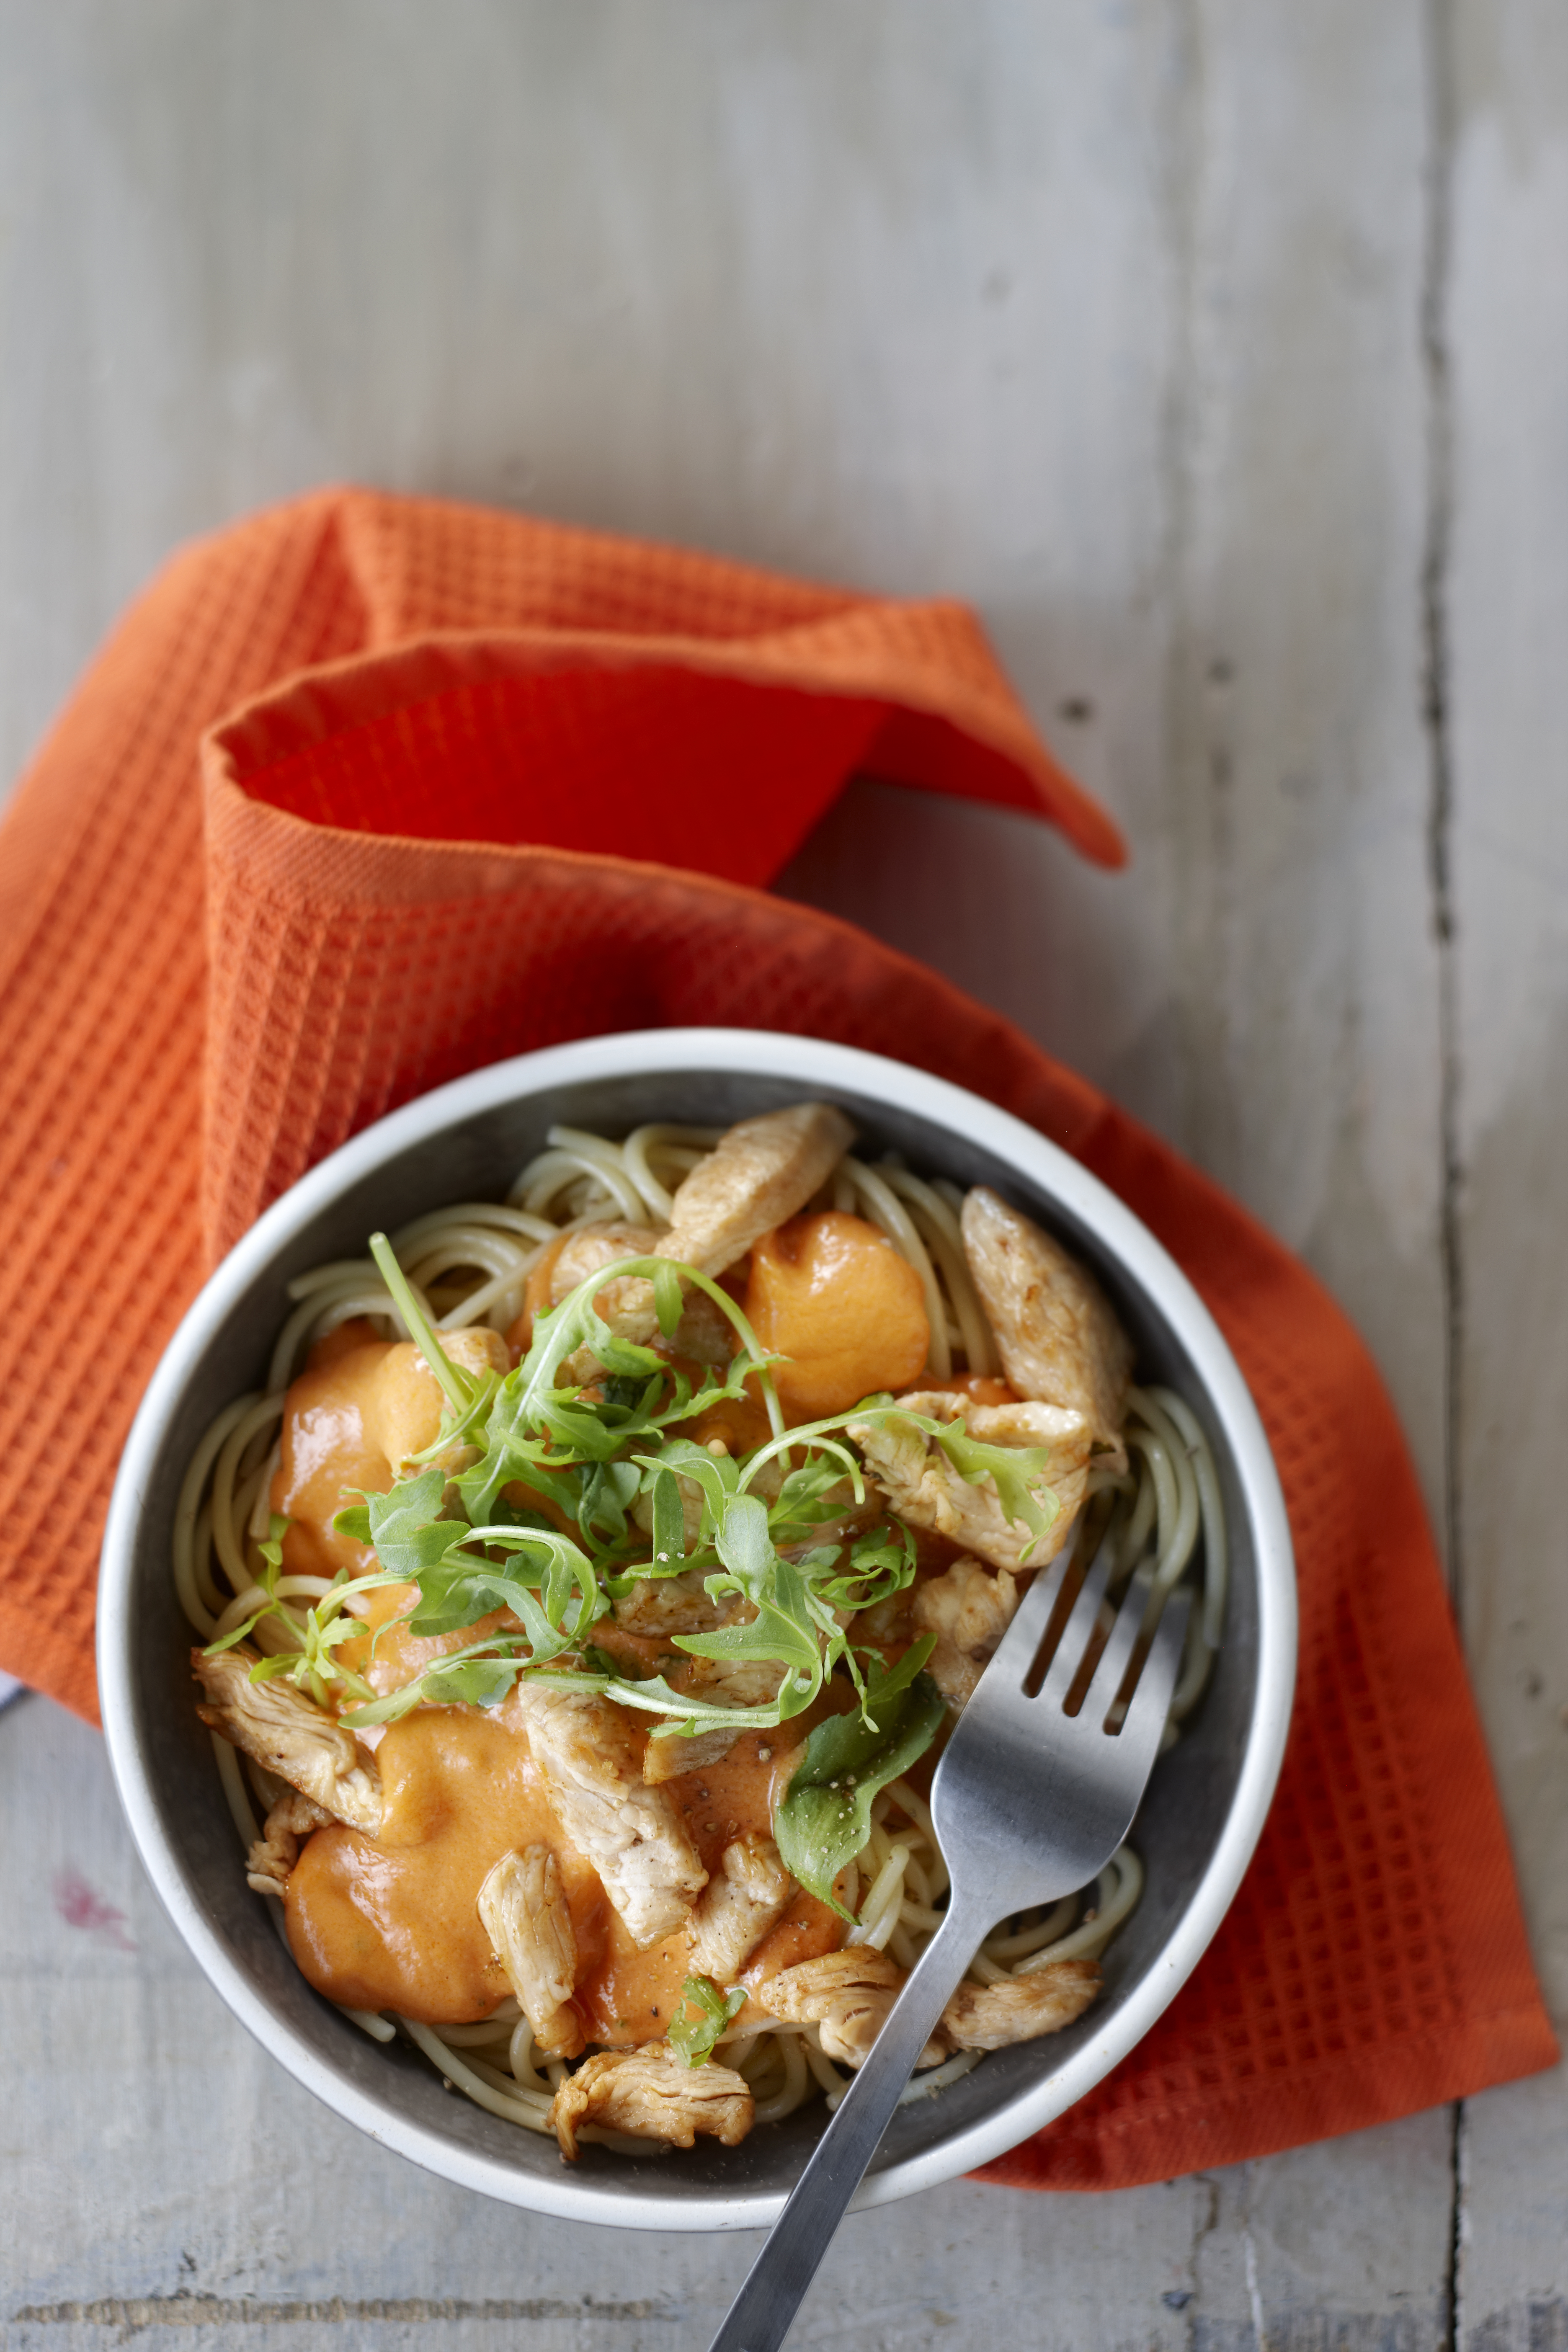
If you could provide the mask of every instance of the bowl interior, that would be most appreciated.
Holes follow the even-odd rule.
[[[463,1117],[343,1185],[250,1281],[189,1371],[163,1429],[142,1494],[130,1566],[129,1723],[147,1779],[163,1862],[274,2023],[273,2045],[293,2036],[289,2063],[330,2102],[345,2093],[363,2115],[366,2103],[418,2127],[427,2160],[467,2179],[481,2158],[495,2193],[560,2208],[563,2166],[553,2145],[445,2092],[433,2068],[405,2045],[375,2045],[304,1983],[281,1942],[272,1905],[250,1893],[205,1733],[196,1718],[187,1659],[191,1637],[176,1604],[169,1565],[172,1519],[186,1462],[212,1416],[227,1400],[260,1383],[293,1276],[322,1261],[363,1253],[366,1234],[461,1198],[500,1198],[555,1121],[618,1135],[652,1118],[721,1124],[820,1092],[839,1102],[856,1122],[868,1154],[894,1147],[919,1171],[992,1185],[1044,1223],[1095,1269],[1136,1342],[1139,1378],[1167,1382],[1186,1398],[1208,1432],[1226,1503],[1233,1558],[1225,1642],[1206,1696],[1181,1742],[1158,1769],[1131,1840],[1148,1869],[1142,1903],[1106,1956],[1102,2000],[1065,2033],[993,2054],[947,2090],[899,2110],[873,2170],[900,2168],[1037,2089],[1089,2035],[1100,2033],[1153,1968],[1211,1858],[1236,1794],[1259,1684],[1258,1535],[1246,1508],[1236,1452],[1181,1337],[1149,1295],[1058,1200],[974,1139],[882,1098],[738,1070],[693,1066],[551,1086]],[[791,2187],[821,2126],[816,2104],[729,2151],[703,2140],[693,2150],[638,2163],[588,2147],[574,2179],[615,2193],[620,2219],[636,2227],[658,2206],[690,2203],[695,2226],[710,2226],[716,2199],[742,2223]]]

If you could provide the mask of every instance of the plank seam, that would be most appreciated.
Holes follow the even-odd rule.
[[[1452,384],[1448,329],[1452,247],[1452,185],[1456,130],[1453,0],[1425,0],[1427,130],[1420,335],[1426,399],[1426,528],[1422,566],[1423,716],[1428,749],[1428,876],[1437,964],[1440,1187],[1439,1244],[1444,1296],[1443,1431],[1445,1546],[1450,1591],[1457,1611],[1461,1607],[1463,1580],[1460,1445],[1465,1296],[1461,1231],[1460,1082],[1456,1013],[1456,928],[1452,861],[1454,774],[1451,727],[1449,593],[1454,500]],[[1442,2305],[1442,2352],[1460,2352],[1460,2253],[1464,2223],[1465,2102],[1451,2109],[1449,2214]]]
[[[677,2313],[653,2300],[599,2301],[592,2297],[467,2300],[421,2297],[276,2302],[177,2294],[164,2296],[104,2298],[26,2306],[13,2313],[13,2324],[89,2326],[137,2330],[153,2326],[198,2328],[238,2325],[311,2325],[374,2322],[526,2321],[556,2320],[626,2322],[671,2321]]]
[[[1447,324],[1451,262],[1451,192],[1455,129],[1451,0],[1426,0],[1426,44],[1428,121],[1420,333],[1426,398],[1426,524],[1422,568],[1423,719],[1428,755],[1427,868],[1437,963],[1439,1067],[1440,1235],[1445,1318],[1444,1417],[1444,1534],[1451,1591],[1458,1607],[1461,1599],[1461,1508],[1458,1436],[1465,1297],[1461,1243],[1460,1080],[1456,1015],[1456,922],[1452,865],[1453,762],[1451,730],[1449,583],[1453,520],[1453,433],[1451,369]]]

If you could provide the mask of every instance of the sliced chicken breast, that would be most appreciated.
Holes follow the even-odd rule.
[[[258,1654],[244,1643],[212,1657],[195,1650],[191,1661],[209,1702],[196,1710],[204,1723],[312,1801],[331,1816],[374,1837],[383,1817],[381,1780],[374,1760],[353,1737],[290,1681],[280,1677],[252,1684],[248,1668],[258,1662]]]
[[[564,2158],[574,2161],[578,2152],[577,2132],[588,2121],[636,2137],[661,2140],[689,2149],[699,2134],[714,2137],[724,2146],[735,2147],[750,2132],[754,2117],[754,2099],[742,2075],[713,2061],[689,2068],[663,2042],[632,2049],[598,2051],[562,2084],[548,2113]]]
[[[549,2058],[575,2058],[585,2045],[581,2021],[570,2005],[576,1978],[578,1956],[574,1932],[556,1857],[549,1845],[535,1843],[503,1855],[490,1869],[477,1895],[480,1918],[541,2051]]]
[[[647,1948],[684,1924],[708,1875],[667,1793],[644,1782],[636,1741],[625,1718],[613,1704],[594,1693],[554,1690],[525,1676],[507,1705],[513,1718],[526,1728],[532,1754],[544,1773],[563,1833],[595,1869],[611,1901],[640,1948]]]
[[[725,1847],[721,1861],[721,1874],[711,1878],[692,1916],[689,1933],[691,1969],[725,1988],[733,1984],[749,1956],[783,1915],[795,1890],[795,1882],[784,1865],[773,1838],[750,1832]]]
[[[1119,1449],[1132,1366],[1132,1347],[1103,1293],[1089,1271],[1032,1221],[985,1186],[973,1188],[963,1202],[961,1227],[965,1254],[1008,1380],[1023,1396],[1082,1416],[1095,1445]]]

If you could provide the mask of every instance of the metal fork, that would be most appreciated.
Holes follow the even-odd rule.
[[[1065,1712],[1084,1667],[1108,1581],[1109,1558],[1103,1546],[1075,1600],[1041,1679],[1037,1664],[1069,1568],[1065,1559],[1037,1574],[960,1718],[934,1774],[931,1812],[952,1877],[948,1909],[832,2117],[710,2347],[710,2352],[777,2352],[925,2046],[984,1937],[1002,1916],[1056,1901],[1087,1885],[1107,1864],[1129,1831],[1158,1752],[1181,1658],[1189,1600],[1175,1594],[1163,1612],[1119,1729],[1114,1710],[1139,1641],[1150,1592],[1136,1578],[1122,1602],[1077,1712]]]

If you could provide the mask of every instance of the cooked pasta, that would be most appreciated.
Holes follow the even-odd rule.
[[[351,1330],[381,1344],[417,1339],[422,1318],[443,1343],[459,1334],[519,1335],[542,1272],[559,1265],[571,1236],[670,1232],[682,1185],[713,1159],[719,1129],[655,1121],[616,1141],[567,1126],[552,1128],[502,1202],[465,1201],[416,1218],[388,1239],[406,1291],[401,1302],[376,1255],[337,1261],[295,1277],[263,1392],[236,1399],[216,1419],[195,1453],[174,1512],[174,1575],[182,1609],[204,1645],[245,1639],[317,1702],[327,1702],[331,1671],[320,1615],[343,1578],[287,1565],[277,1533],[290,1393],[324,1343]],[[1104,1553],[1111,1569],[1103,1622],[1131,1584],[1145,1588],[1150,1629],[1174,1586],[1198,1563],[1202,1581],[1166,1736],[1171,1741],[1202,1695],[1223,1630],[1227,1553],[1217,1482],[1201,1424],[1169,1388],[1126,1385],[1123,1423],[1086,1453],[1065,1549],[1080,1563]],[[795,1218],[826,1220],[829,1238],[869,1227],[913,1273],[910,1313],[923,1311],[924,1364],[907,1386],[924,1412],[932,1394],[959,1398],[975,1430],[1013,1394],[965,1244],[963,1193],[889,1157],[871,1161],[842,1150]],[[874,1797],[866,1837],[834,1885],[850,1923],[843,1940],[909,1970],[941,1922],[949,1876],[920,1786],[900,1771]],[[514,1993],[473,2022],[444,2024],[340,2002],[378,2041],[398,2032],[421,2050],[455,2090],[520,2127],[545,2134],[572,2062],[542,2046]],[[1144,1874],[1126,1846],[1079,1897],[999,1923],[975,1955],[969,1976],[980,1987],[1028,1978],[1065,1961],[1097,1961],[1137,1905]],[[821,2095],[836,2105],[850,2074],[825,2047],[823,2024],[768,2018],[751,2001],[707,2045],[747,2088],[757,2125],[779,2120]],[[236,1830],[253,1852],[290,1785],[215,1730],[213,1744]],[[929,2097],[980,2063],[981,2051],[964,2047],[911,2081],[905,2100]],[[668,2141],[587,2122],[576,2135],[631,2156],[665,2152]],[[997,1564],[981,1595],[1012,1590],[1013,1568]],[[867,1447],[864,1465],[891,1495],[890,1477]],[[931,1602],[935,1663],[949,1638]],[[976,1668],[959,1655],[950,1700]],[[647,1253],[627,1244],[618,1255],[642,1264]],[[942,1539],[913,1529],[929,1553]]]

